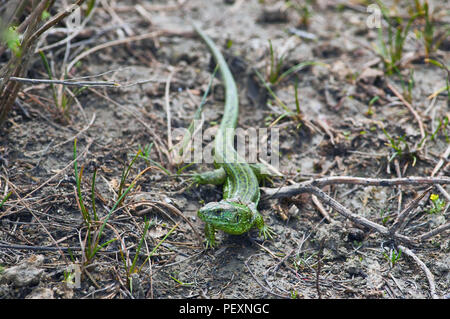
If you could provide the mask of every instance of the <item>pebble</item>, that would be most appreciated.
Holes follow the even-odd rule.
[[[0,278],[0,283],[10,283],[16,287],[20,287],[33,286],[38,284],[45,269],[40,268],[44,260],[44,255],[34,255],[29,258],[18,265],[5,269],[2,274]]]

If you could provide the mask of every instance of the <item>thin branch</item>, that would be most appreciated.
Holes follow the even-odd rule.
[[[314,179],[288,186],[277,188],[261,188],[262,192],[266,195],[273,198],[290,197],[302,193],[308,192],[308,190],[311,186],[322,187],[327,185],[342,184],[349,184],[367,186],[372,186],[389,187],[397,185],[427,185],[446,184],[450,184],[450,177],[441,176],[437,177],[409,177],[388,179],[384,179],[343,176],[336,176],[332,177],[329,177]]]
[[[384,226],[380,225],[354,213],[318,188],[310,185],[301,187],[297,185],[296,192],[295,194],[306,193],[313,194],[319,198],[323,202],[328,205],[339,213],[353,222],[373,230],[385,237],[412,245],[416,245],[420,242],[437,234],[447,230],[450,226],[449,224],[444,225],[424,235],[415,237],[412,238],[395,232],[396,228],[392,230]],[[260,188],[265,195],[276,195],[273,197],[281,197],[275,188]],[[415,201],[413,201],[410,207],[414,207]],[[286,195],[285,191],[282,195]],[[289,196],[293,196],[291,192]]]
[[[68,86],[86,86],[95,87],[102,86],[115,87],[119,87],[120,85],[121,84],[115,82],[99,81],[93,82],[95,81],[81,81],[61,80],[38,79],[34,79],[18,77],[10,77],[9,80],[14,81],[25,83],[36,84],[60,84]],[[3,81],[3,78],[0,78],[0,81]]]
[[[171,114],[170,101],[170,85],[172,78],[176,71],[176,68],[172,68],[172,69],[166,81],[165,92],[166,115],[167,117],[167,143],[169,151],[169,155],[170,155],[171,155],[173,147],[172,138]],[[171,165],[173,164],[173,160],[172,156],[170,156],[169,161]]]
[[[422,139],[423,139],[426,137],[424,128],[423,123],[419,115],[414,109],[410,103],[406,101],[404,97],[394,88],[391,84],[387,83],[387,87],[397,96],[408,109],[413,115],[418,123]]]
[[[426,240],[436,235],[445,231],[450,230],[450,222],[449,222],[434,229],[428,232],[421,235],[417,236],[413,238],[414,241],[421,242]]]
[[[280,298],[289,298],[289,296],[287,295],[283,295],[276,293],[264,285],[251,270],[249,265],[248,264],[250,260],[254,255],[250,255],[246,260],[244,263],[247,269],[250,274],[260,287],[264,289],[268,293]]]
[[[449,144],[446,150],[442,156],[440,156],[440,158],[437,164],[433,170],[431,176],[437,175],[436,174],[440,169],[444,163],[446,159],[450,156],[450,146]]]
[[[123,39],[115,40],[104,43],[96,46],[83,52],[72,60],[67,67],[67,71],[69,72],[77,62],[94,52],[101,50],[108,47],[125,44],[130,42],[153,38],[163,35],[168,36],[174,35],[177,36],[187,36],[192,34],[192,32],[184,32],[161,30],[151,32]]]
[[[436,293],[436,288],[433,274],[431,272],[428,268],[417,256],[413,251],[404,246],[400,245],[397,247],[404,253],[409,256],[413,258],[414,260],[424,272],[426,276],[429,283],[430,289],[430,293],[433,299],[439,299],[439,297]]]
[[[403,211],[402,211],[398,214],[396,219],[390,230],[393,234],[395,232],[403,225],[406,218],[412,210],[418,206],[420,202],[430,191],[433,187],[429,187],[413,200],[405,207]]]
[[[332,220],[329,215],[328,213],[321,203],[314,194],[311,197],[314,204],[325,219],[330,223],[332,222]]]
[[[55,17],[43,25],[42,27],[32,34],[28,40],[29,43],[31,43],[46,31],[61,21],[66,17],[73,13],[85,0],[77,0],[76,2],[67,8],[62,12],[58,13]]]

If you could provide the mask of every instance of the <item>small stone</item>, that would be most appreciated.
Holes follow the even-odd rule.
[[[25,299],[54,299],[53,291],[51,289],[47,288],[43,288],[39,287],[39,288],[34,289],[30,294],[25,297]]]
[[[350,228],[348,231],[348,233],[347,238],[349,242],[355,242],[353,241],[359,242],[363,241],[365,236],[364,231],[360,230],[362,229],[354,228]]]
[[[288,16],[287,11],[282,5],[276,4],[277,5],[269,6],[265,7],[257,20],[257,22],[262,23],[284,23],[288,22]]]
[[[11,284],[16,287],[20,287],[33,286],[38,284],[44,271],[44,269],[38,267],[44,262],[44,256],[40,255],[34,255],[29,258],[23,262],[16,266],[5,269],[0,278],[0,282],[6,282]]]
[[[366,68],[358,77],[357,81],[359,82],[360,81],[364,83],[374,85],[377,80],[380,80],[384,78],[384,72],[380,70],[372,68]]]
[[[433,229],[442,225],[445,224],[446,220],[446,219],[443,215],[439,214],[432,214],[430,221],[430,227]]]

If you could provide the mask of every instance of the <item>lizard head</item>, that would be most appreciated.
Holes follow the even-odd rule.
[[[227,233],[236,235],[241,234],[249,230],[253,226],[255,215],[252,209],[247,205],[234,201],[224,199],[219,202],[211,202],[202,207],[197,213],[200,219],[207,223],[210,223],[214,228],[219,229]]]

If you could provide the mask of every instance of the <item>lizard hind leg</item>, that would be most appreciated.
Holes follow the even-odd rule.
[[[224,169],[223,168],[219,168],[214,170],[201,173],[194,174],[193,177],[194,182],[198,184],[206,184],[221,185],[225,183],[226,177],[226,173]]]

